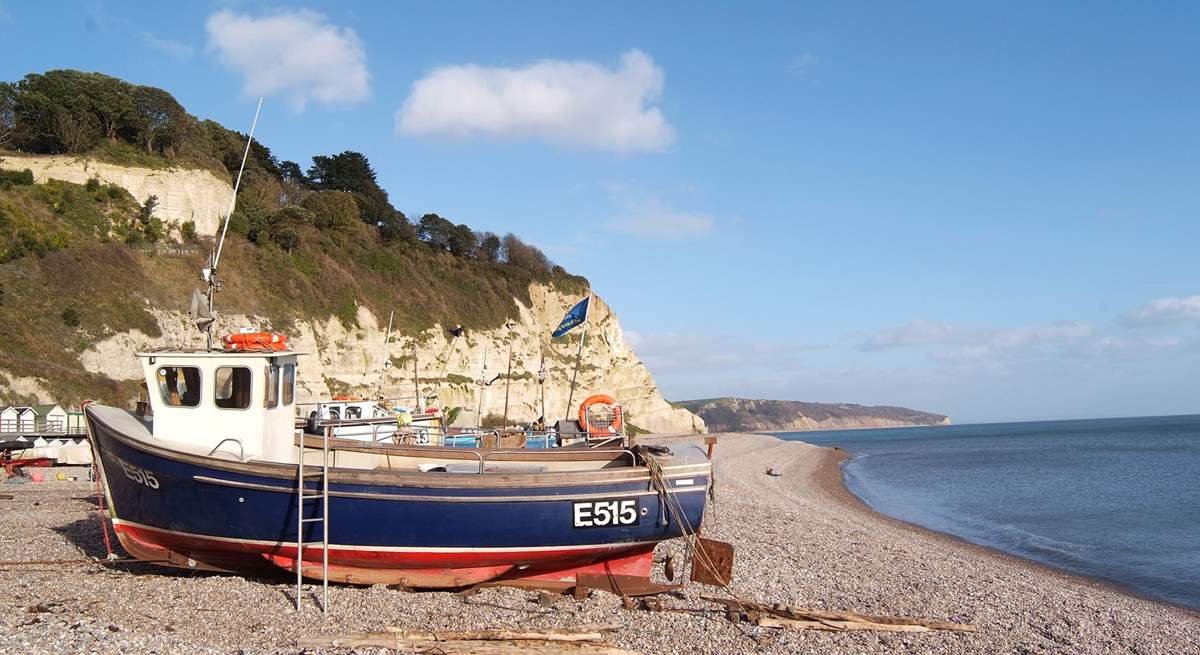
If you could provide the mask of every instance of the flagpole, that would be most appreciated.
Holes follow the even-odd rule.
[[[510,322],[505,324],[508,329],[509,350],[505,392],[505,400],[502,429],[507,429],[508,425],[508,414],[509,408],[510,388],[512,376],[512,361],[513,357],[512,330],[513,324]]]
[[[586,339],[587,325],[585,321],[582,329],[580,344],[578,349],[576,363],[574,369],[568,400],[566,412],[566,419],[570,421],[570,415],[577,378],[580,366],[582,353]]]
[[[587,326],[590,315],[592,295],[590,293],[586,302],[580,344],[578,349],[576,362],[572,377],[572,381],[569,394],[566,412],[566,419],[570,421],[570,415],[576,383],[581,361],[582,353],[586,339]]]
[[[485,381],[487,370],[486,362],[487,354],[487,347],[485,344],[485,349],[481,361],[481,374],[478,382],[479,394],[477,400],[477,428],[482,430],[482,418],[483,396],[485,389]]]
[[[545,342],[543,341],[541,345],[541,359],[539,371],[539,381],[541,400],[541,409],[540,420],[543,424],[542,429],[546,429],[544,424],[546,415],[545,408]]]

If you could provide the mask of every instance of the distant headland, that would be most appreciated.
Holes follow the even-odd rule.
[[[701,417],[711,432],[768,432],[895,427],[948,425],[952,422],[948,416],[893,406],[867,406],[849,403],[820,403],[796,401],[751,399],[726,397],[673,402],[675,406],[683,408]]]

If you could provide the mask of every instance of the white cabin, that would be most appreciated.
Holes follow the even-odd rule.
[[[49,433],[65,433],[67,428],[68,414],[59,404],[44,404],[42,405],[36,405],[32,407],[36,417],[38,431]]]
[[[14,408],[17,413],[17,431],[24,433],[32,432],[35,430],[36,414],[32,407],[24,406],[18,406]]]
[[[295,425],[295,389],[298,353],[289,351],[246,352],[192,351],[138,353],[147,383],[153,416],[152,433],[158,439],[188,446],[196,452],[230,455],[243,461],[251,459],[285,462],[293,460]]]
[[[19,415],[18,408],[11,406],[0,407],[0,433],[14,433],[19,431]]]

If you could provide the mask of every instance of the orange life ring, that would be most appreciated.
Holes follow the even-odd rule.
[[[595,394],[584,400],[579,409],[579,422],[584,431],[590,436],[619,436],[623,429],[623,419],[620,407],[614,398],[605,394]],[[612,407],[613,419],[610,425],[601,427],[589,425],[588,411],[593,405],[604,404]]]
[[[254,332],[252,333],[238,333],[225,335],[222,340],[226,351],[233,352],[247,352],[282,351],[287,349],[287,335],[269,332]]]

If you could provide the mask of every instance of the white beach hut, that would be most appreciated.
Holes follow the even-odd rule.
[[[19,413],[16,407],[10,406],[0,406],[0,434],[7,433],[14,433],[18,431]]]
[[[36,428],[38,432],[53,433],[65,433],[67,424],[68,414],[62,407],[57,404],[44,404],[42,405],[36,405],[31,408],[35,412],[36,422]]]
[[[24,433],[35,431],[35,426],[36,414],[31,406],[17,406],[17,431]]]

